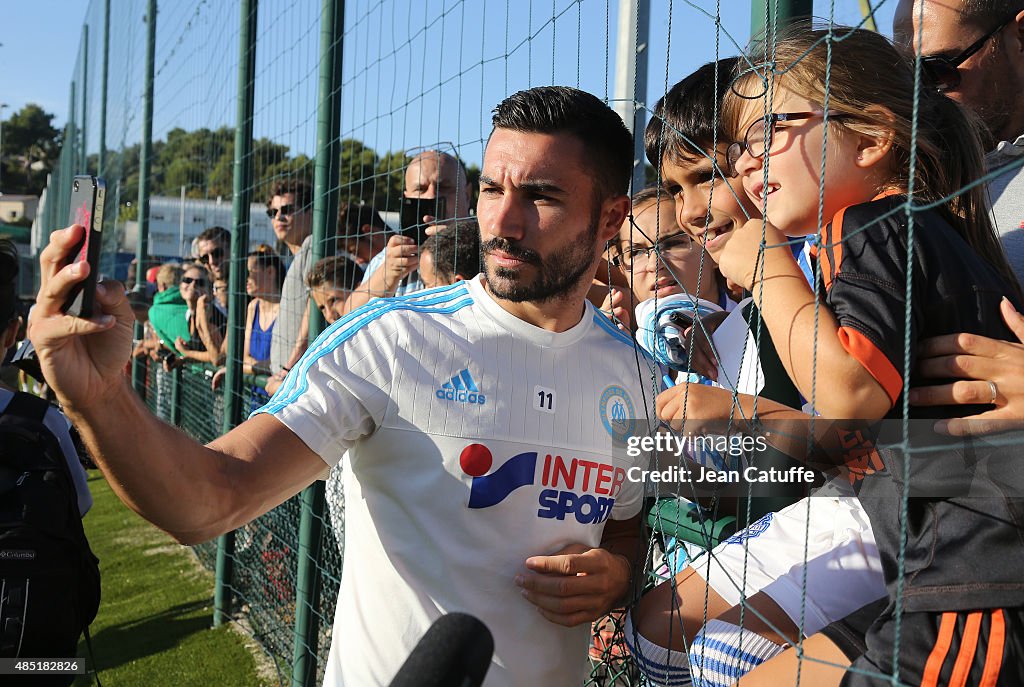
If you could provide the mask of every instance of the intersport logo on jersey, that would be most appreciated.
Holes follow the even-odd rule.
[[[460,455],[460,465],[464,473],[472,477],[468,507],[472,509],[483,509],[499,504],[518,488],[536,484],[539,469],[540,484],[546,488],[539,493],[537,518],[564,520],[570,515],[582,524],[598,524],[607,520],[626,476],[624,469],[600,462],[534,451],[517,454],[492,471],[494,461],[491,451],[484,444],[469,444]]]

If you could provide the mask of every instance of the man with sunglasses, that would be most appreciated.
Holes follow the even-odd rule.
[[[1020,280],[1024,281],[1024,179],[1019,162],[1024,155],[1024,0],[900,0],[894,15],[894,40],[906,49],[921,48],[923,74],[930,84],[976,112],[995,145],[985,159],[990,172],[1007,168],[988,182],[993,216],[1009,261]],[[922,406],[972,404],[990,399],[995,408],[965,419],[951,421],[947,431],[956,434],[982,434],[1001,431],[1024,420],[1024,388],[1019,383],[1024,365],[1024,320],[1007,301],[1003,303],[1002,319],[1022,339],[1019,345],[976,336],[950,335],[924,341],[919,352],[918,373],[922,379],[941,383],[911,389],[910,403]]]
[[[309,291],[305,284],[305,276],[312,265],[312,188],[304,179],[283,179],[276,183],[267,202],[267,215],[271,219],[274,232],[277,238],[286,245],[293,257],[292,262],[287,271],[282,289],[280,308],[271,343],[271,368],[274,373],[267,386],[268,392],[273,393],[293,366],[305,351],[308,340],[308,317]]]
[[[197,260],[207,266],[215,279],[227,280],[230,257],[231,232],[224,228],[217,225],[206,229],[197,236]]]
[[[985,126],[983,137],[991,146],[985,162],[990,171],[1004,170],[988,182],[993,217],[1011,265],[1020,280],[1024,281],[1024,179],[1019,162],[1024,155],[1024,0],[900,0],[894,15],[893,34],[895,42],[910,51],[916,48],[920,52],[923,84],[935,88],[974,111]]]

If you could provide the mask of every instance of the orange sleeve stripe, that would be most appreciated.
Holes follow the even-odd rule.
[[[895,404],[903,388],[903,380],[900,374],[886,356],[865,336],[860,332],[854,329],[841,326],[838,331],[839,340],[844,349],[854,357],[872,376],[883,388],[888,396],[891,404]]]
[[[940,628],[936,642],[926,664],[922,677],[921,687],[937,687],[942,668],[951,645],[956,623],[956,613],[943,613]]]
[[[1005,621],[1002,609],[996,609],[992,615],[990,630],[984,668],[979,687],[996,687],[1001,667],[1005,637]]]
[[[967,680],[973,664],[979,638],[982,616],[982,611],[968,613],[961,643],[950,679],[949,687],[966,687]]]
[[[841,268],[843,243],[843,225],[846,206],[836,213],[830,224],[830,231],[823,233],[823,240],[826,244],[818,252],[818,258],[821,265],[822,282],[826,291],[830,289]]]

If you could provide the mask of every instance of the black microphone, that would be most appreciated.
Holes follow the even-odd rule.
[[[494,647],[493,636],[484,623],[471,615],[456,612],[444,615],[435,621],[417,644],[391,682],[389,687],[480,687],[489,667]]]

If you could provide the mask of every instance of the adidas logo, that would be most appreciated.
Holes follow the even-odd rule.
[[[485,396],[480,392],[468,368],[458,373],[435,392],[438,399],[449,401],[454,401],[462,403],[481,404],[486,402]]]

